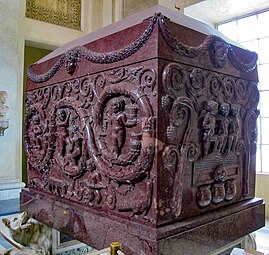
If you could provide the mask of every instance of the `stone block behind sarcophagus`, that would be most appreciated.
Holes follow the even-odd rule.
[[[237,216],[247,209],[247,216],[254,216],[252,226],[242,230],[227,240],[205,250],[203,254],[240,237],[262,226],[264,218],[262,200],[253,200],[255,188],[256,123],[258,115],[257,106],[259,99],[257,84],[258,79],[256,67],[257,55],[225,41],[216,31],[177,13],[158,6],[145,12],[89,35],[57,50],[28,69],[25,128],[25,140],[28,162],[28,190],[22,192],[22,209],[26,209],[38,219],[98,248],[115,238],[124,243],[126,254],[179,254],[166,250],[166,240],[198,227],[211,226],[210,222],[221,220],[236,221],[230,215],[241,218],[238,222],[243,224],[244,217]],[[107,232],[114,227],[113,234]],[[135,247],[140,247],[138,253]]]

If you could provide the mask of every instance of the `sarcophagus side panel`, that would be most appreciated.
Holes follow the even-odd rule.
[[[158,155],[161,163],[158,169],[158,188],[158,217],[160,222],[172,220],[177,218],[184,219],[237,202],[254,196],[254,184],[256,144],[256,121],[259,113],[257,107],[259,95],[256,83],[248,80],[198,68],[175,62],[160,61],[161,79],[162,86],[159,86],[160,104],[158,115],[159,124],[158,137],[164,145],[164,150]]]

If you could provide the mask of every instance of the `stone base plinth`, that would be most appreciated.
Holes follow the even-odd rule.
[[[208,254],[264,226],[264,204],[262,199],[255,198],[238,203],[194,218],[155,228],[144,225],[107,214],[103,212],[98,213],[90,208],[74,203],[61,201],[57,201],[54,197],[23,189],[21,196],[21,211],[27,211],[36,219],[64,233],[73,233],[73,237],[98,249],[101,249],[108,246],[111,242],[116,241],[122,242],[123,246],[123,252],[127,255],[155,255],[159,254],[166,255],[196,255]]]
[[[13,178],[8,178],[10,179],[4,178],[0,178],[0,216],[15,213],[19,211],[20,201],[19,202],[21,189],[25,186],[25,184],[17,179]]]

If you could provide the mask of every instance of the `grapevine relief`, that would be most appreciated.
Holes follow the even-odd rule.
[[[174,63],[170,63],[164,67],[162,81],[165,93],[161,99],[162,108],[169,114],[169,121],[166,131],[166,145],[162,158],[164,168],[174,175],[171,187],[173,194],[171,205],[173,215],[177,217],[181,214],[182,200],[184,189],[184,173],[193,171],[192,184],[196,189],[196,203],[199,208],[203,208],[213,204],[217,205],[224,201],[231,201],[237,196],[248,194],[248,174],[254,166],[253,155],[255,155],[256,141],[256,121],[258,114],[256,109],[258,101],[257,85],[255,83],[183,65]],[[222,44],[217,43],[214,50],[226,59],[227,49]],[[240,177],[244,186],[241,192],[237,187]],[[217,65],[222,66],[221,56]],[[177,203],[177,210],[173,209]]]
[[[150,221],[152,217],[148,216],[151,203],[154,177],[151,173],[155,152],[155,142],[156,118],[148,95],[155,94],[156,71],[151,68],[140,67],[126,67],[95,75],[72,80],[61,84],[54,85],[52,89],[44,88],[28,92],[26,100],[27,105],[26,128],[25,137],[30,171],[29,186],[42,191],[48,192],[69,200],[78,201],[94,207],[107,208],[120,211],[131,215],[140,215]]]

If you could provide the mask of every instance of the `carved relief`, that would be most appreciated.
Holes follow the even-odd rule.
[[[182,205],[181,200],[183,190],[183,186],[182,179],[183,170],[180,166],[180,154],[177,147],[173,145],[170,145],[165,148],[162,155],[162,158],[165,169],[170,172],[169,174],[173,177],[172,194],[173,194],[172,198],[171,209],[172,207],[172,212],[177,218],[180,214]]]
[[[218,203],[222,202],[225,196],[225,191],[224,184],[222,183],[215,183],[213,184],[212,193],[212,201],[213,203],[218,204]]]
[[[72,75],[75,71],[77,62],[82,58],[83,58],[93,63],[108,64],[123,60],[137,52],[150,38],[155,27],[158,24],[164,39],[169,47],[176,53],[181,56],[192,58],[200,57],[209,51],[211,61],[214,67],[219,68],[223,68],[225,65],[228,59],[235,68],[244,72],[249,72],[255,69],[258,57],[255,52],[251,52],[250,54],[252,58],[249,63],[242,62],[235,53],[231,46],[220,37],[213,35],[208,35],[200,45],[196,47],[184,44],[178,41],[177,38],[172,35],[166,23],[167,18],[160,13],[156,13],[149,21],[148,27],[144,31],[140,37],[133,42],[119,50],[105,53],[98,53],[81,46],[76,47],[70,50],[60,57],[53,67],[45,73],[41,74],[35,74],[31,69],[31,65],[27,70],[27,74],[28,78],[37,83],[41,83],[49,80],[57,73],[61,66],[65,65],[68,73]],[[172,77],[173,87],[179,85],[181,77],[177,74]],[[27,11],[28,7],[33,8],[31,1],[35,0],[27,0]],[[180,89],[180,87],[175,87],[175,89]],[[185,73],[182,73],[182,79]]]
[[[10,120],[6,119],[6,113],[8,112],[9,108],[6,104],[7,96],[7,92],[5,91],[0,91],[0,136],[3,136],[5,131],[9,126],[9,121]]]
[[[66,67],[67,73],[68,73],[72,75],[75,72],[77,65],[78,62],[80,57],[80,53],[74,50],[71,50],[65,54],[66,60],[65,65],[65,69]]]
[[[208,155],[210,151],[212,151],[216,149],[218,145],[217,136],[215,133],[216,125],[216,120],[215,116],[216,116],[218,109],[218,103],[212,100],[210,100],[206,103],[205,112],[206,110],[205,116],[203,120],[202,126],[203,128],[203,150],[204,156]]]
[[[5,91],[0,91],[0,119],[3,118],[7,117],[6,116],[7,111],[8,113],[9,108],[6,104],[7,96],[7,92]]]
[[[54,137],[53,135],[49,133],[49,126],[45,118],[45,116],[42,110],[42,106],[39,104],[34,105],[36,106],[32,106],[27,109],[25,120],[25,129],[27,129],[29,133],[24,137],[28,162],[32,165],[36,171],[45,172],[48,170],[53,151],[53,147]]]
[[[155,178],[151,171],[155,156],[156,120],[155,110],[152,105],[156,95],[156,70],[139,66],[115,68],[110,71],[73,79],[65,82],[28,92],[26,100],[27,109],[25,142],[26,142],[30,172],[29,187],[96,208],[103,208],[107,210],[114,210],[129,216],[135,215],[148,221],[154,221],[150,212]],[[242,193],[240,179],[243,181],[243,195],[248,193],[248,172],[242,169],[252,170],[256,143],[256,119],[259,114],[256,110],[258,99],[256,88],[254,83],[180,64],[172,63],[164,67],[162,75],[162,83],[165,92],[160,99],[162,109],[166,114],[164,145],[162,156],[163,169],[169,174],[167,189],[172,191],[166,210],[169,206],[169,214],[176,218],[181,217],[184,194],[184,175],[192,174],[191,184],[196,200],[197,210],[211,206],[216,206],[238,199]],[[162,218],[168,211],[163,210]]]
[[[225,186],[225,200],[229,201],[233,199],[235,195],[237,190],[235,189],[237,189],[236,186],[236,181],[232,179],[233,180],[230,180],[226,181]]]
[[[236,104],[231,104],[230,112],[230,116],[228,118],[229,122],[228,131],[228,139],[227,143],[228,151],[232,151],[235,152],[237,147],[238,139],[240,136],[241,126],[239,116],[240,109],[240,105]]]
[[[247,194],[248,186],[248,170],[255,168],[253,161],[256,145],[256,121],[258,114],[256,110],[258,101],[257,84],[216,73],[173,63],[164,66],[162,82],[166,93],[161,99],[162,108],[169,114],[170,121],[166,129],[167,145],[163,153],[163,167],[174,174],[174,182],[168,185],[174,190],[181,190],[177,195],[178,204],[182,203],[184,168],[186,172],[193,170],[193,187],[196,187],[196,203],[199,208],[216,205],[233,200],[240,192],[237,186],[241,177],[245,186],[242,194]],[[227,50],[223,44],[215,45],[215,49],[220,55],[218,65],[223,65],[221,54],[225,61]],[[173,213],[177,218],[180,214],[180,209],[177,213]],[[245,155],[246,147],[250,154]]]
[[[56,162],[67,176],[71,178],[76,178],[82,174],[86,168],[86,151],[85,144],[83,141],[83,133],[81,129],[81,123],[80,114],[84,114],[83,109],[79,108],[74,100],[69,98],[64,98],[57,103],[55,108],[51,119],[54,124],[55,121],[56,137],[56,142],[57,152],[54,157]],[[80,111],[79,113],[76,111]]]
[[[186,83],[187,85],[188,90],[186,91],[189,96],[192,97],[192,98],[195,102],[197,98],[201,96],[205,93],[205,86],[206,80],[205,73],[203,70],[196,68],[195,68],[189,73],[190,82]]]
[[[119,68],[111,71],[68,81],[62,84],[57,84],[49,88],[42,88],[28,93],[26,98],[27,110],[25,139],[27,148],[30,174],[29,183],[30,187],[94,207],[116,210],[131,215],[138,215],[152,221],[148,214],[151,204],[154,177],[150,175],[155,153],[156,118],[148,95],[155,95],[156,70],[141,66]],[[39,176],[39,172],[46,173]]]
[[[211,60],[215,67],[218,68],[223,68],[225,65],[228,55],[228,46],[225,42],[216,40],[216,41],[213,42],[211,46]]]
[[[169,64],[164,69],[162,78],[163,84],[167,94],[161,99],[163,108],[169,113],[170,120],[170,124],[167,128],[166,133],[167,140],[171,145],[165,148],[163,155],[163,163],[165,168],[171,171],[171,167],[168,165],[174,165],[173,177],[174,181],[172,185],[173,193],[171,201],[172,214],[177,217],[181,214],[183,185],[183,172],[187,159],[191,159],[192,156],[188,157],[191,150],[189,150],[189,140],[191,133],[191,128],[193,119],[194,107],[193,102],[188,97],[179,95],[183,95],[188,83],[187,76],[187,71],[181,66],[177,64]],[[193,156],[195,159],[195,152]]]
[[[26,17],[46,22],[66,27],[79,30],[81,29],[81,0],[66,0],[58,1],[60,0],[55,1],[45,0],[26,0]]]
[[[205,207],[209,205],[212,199],[212,193],[210,187],[210,185],[206,185],[204,186],[200,186],[198,189],[197,194],[197,198],[196,196],[198,206],[203,207]]]

